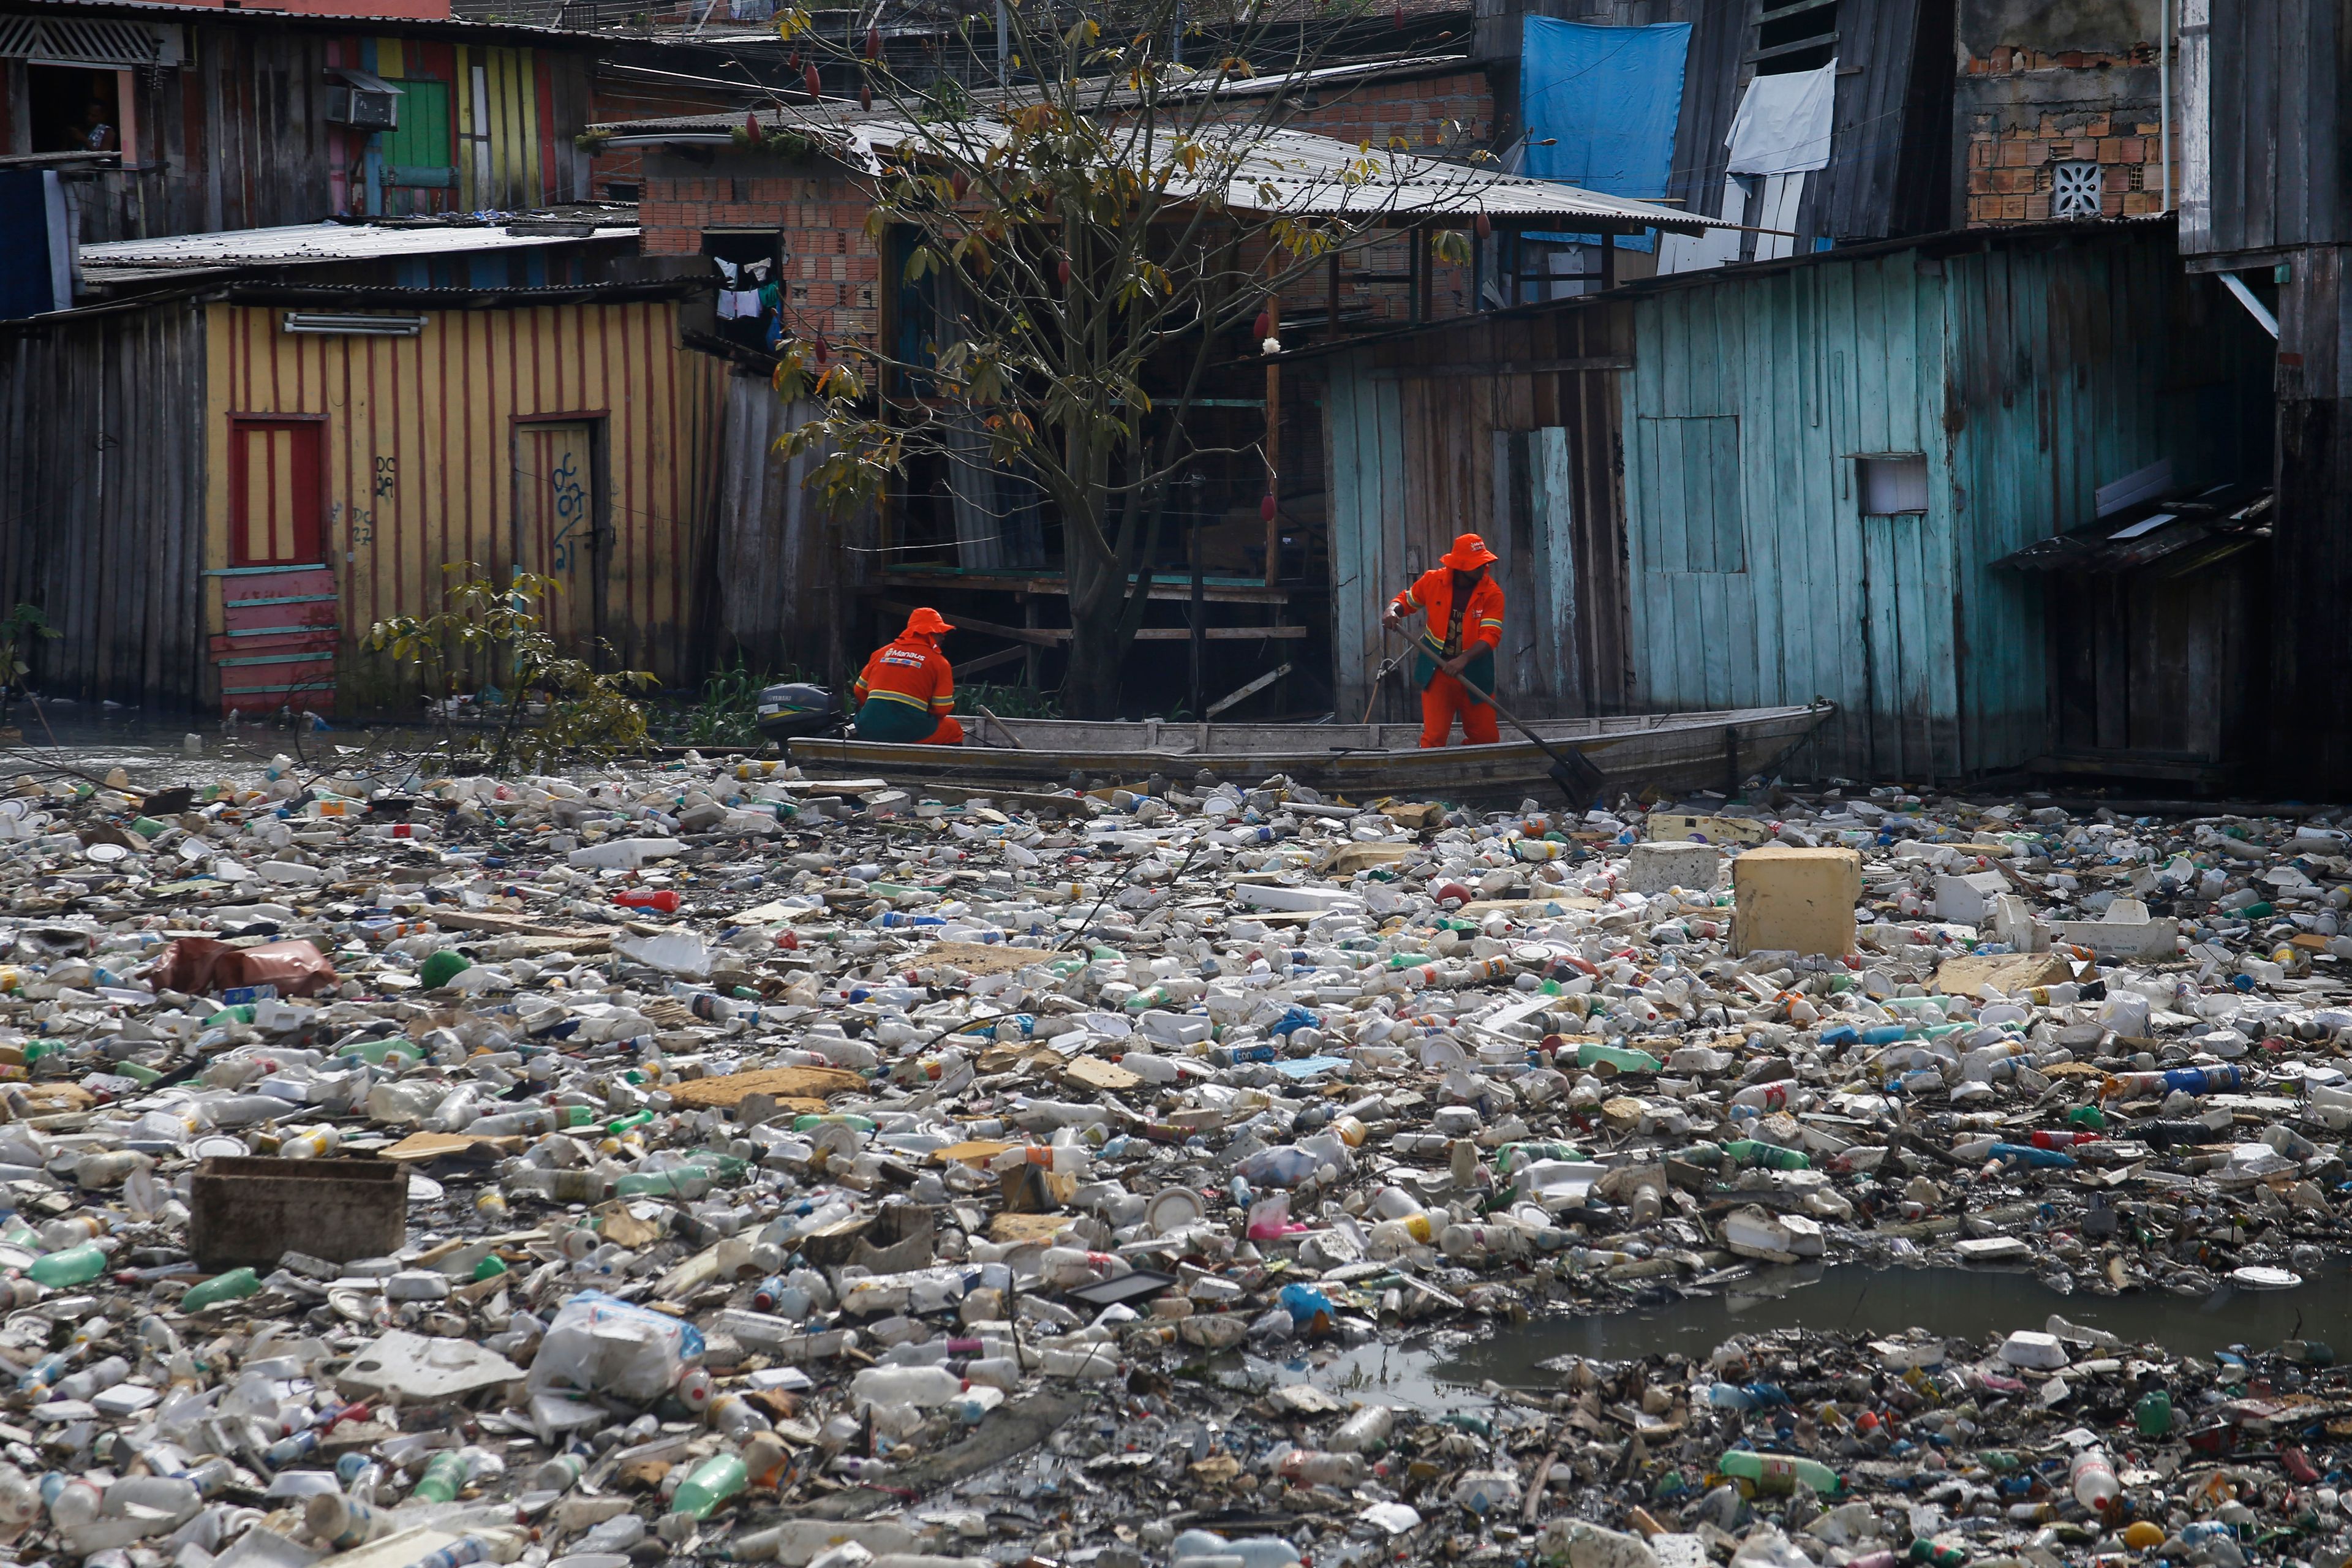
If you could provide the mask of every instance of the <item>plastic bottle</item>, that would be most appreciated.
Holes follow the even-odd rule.
[[[966,1380],[943,1366],[901,1366],[879,1365],[861,1370],[851,1381],[852,1396],[861,1404],[891,1405],[907,1405],[920,1408],[931,1408],[947,1404],[963,1392]]]
[[[720,1455],[704,1461],[692,1471],[674,1494],[670,1512],[699,1521],[706,1518],[720,1503],[742,1491],[748,1482],[748,1472],[742,1459],[732,1455]]]
[[[313,1494],[303,1503],[305,1530],[338,1551],[350,1551],[389,1533],[395,1528],[390,1517],[367,1504],[339,1492]]]
[[[1369,1473],[1369,1466],[1360,1454],[1307,1449],[1294,1449],[1281,1458],[1276,1472],[1286,1480],[1308,1486],[1322,1485],[1349,1488],[1360,1484]]]
[[[1722,1153],[1740,1164],[1758,1168],[1788,1171],[1806,1171],[1811,1168],[1811,1158],[1802,1152],[1757,1140],[1738,1139],[1726,1142],[1721,1146]]]
[[[578,1481],[585,1470],[587,1461],[583,1455],[568,1452],[554,1456],[536,1468],[527,1479],[526,1490],[568,1492]]]
[[[108,1357],[81,1371],[60,1379],[52,1386],[50,1397],[57,1400],[86,1400],[94,1394],[120,1384],[131,1374],[131,1363],[118,1355]]]
[[[2076,1500],[2088,1510],[2103,1510],[2114,1504],[2122,1493],[2112,1466],[2105,1451],[2097,1447],[2087,1447],[2075,1456],[2069,1468],[2069,1485]]]
[[[1835,1470],[1812,1459],[1757,1453],[1735,1448],[1723,1454],[1717,1463],[1717,1472],[1731,1479],[1748,1480],[1759,1494],[1790,1493],[1800,1481],[1824,1498],[1840,1492],[1843,1482]]]
[[[1343,1421],[1330,1437],[1329,1446],[1334,1452],[1354,1454],[1376,1453],[1385,1448],[1394,1423],[1394,1411],[1386,1405],[1367,1405],[1357,1410]]]
[[[179,1310],[184,1313],[195,1312],[222,1301],[249,1298],[260,1292],[260,1281],[255,1270],[247,1267],[228,1271],[192,1287],[180,1300]]]
[[[1216,1532],[1194,1529],[1179,1532],[1170,1548],[1171,1565],[1191,1559],[1221,1559],[1221,1568],[1288,1568],[1300,1561],[1296,1546],[1278,1537],[1259,1537],[1231,1540]]]
[[[446,1450],[436,1454],[428,1463],[412,1492],[413,1500],[441,1503],[454,1501],[468,1480],[469,1468],[462,1455]]]
[[[611,1177],[594,1169],[569,1170],[532,1170],[519,1171],[504,1179],[503,1186],[510,1196],[533,1196],[553,1203],[600,1203],[614,1194],[614,1183]]]
[[[1664,1062],[1646,1052],[1590,1040],[1578,1046],[1577,1065],[1582,1068],[1608,1068],[1612,1072],[1654,1074],[1661,1070]]]
[[[91,1523],[98,1518],[103,1499],[100,1489],[81,1477],[61,1478],[61,1485],[52,1493],[45,1484],[51,1523],[60,1531],[73,1530]]]
[[[93,1241],[59,1252],[47,1254],[35,1259],[25,1272],[35,1281],[54,1289],[86,1283],[104,1272],[108,1260],[108,1253]]]
[[[2168,1435],[2172,1428],[2174,1417],[2173,1406],[2169,1393],[2162,1389],[2155,1389],[2143,1395],[2134,1405],[2134,1417],[2137,1429],[2144,1437],[2159,1438]]]
[[[463,1568],[467,1565],[482,1562],[491,1554],[491,1543],[481,1536],[467,1535],[447,1546],[416,1559],[405,1568]]]
[[[614,905],[623,908],[655,910],[664,913],[676,913],[681,905],[678,894],[673,889],[631,889],[615,894],[613,900]]]

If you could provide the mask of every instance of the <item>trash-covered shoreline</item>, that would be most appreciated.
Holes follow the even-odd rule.
[[[1728,1341],[1706,1357],[1548,1363],[1436,1418],[1317,1372],[1336,1352],[1441,1326],[1503,1334],[1532,1314],[1612,1311],[1801,1259],[2027,1268],[2062,1292],[2260,1290],[2342,1279],[2352,859],[2331,816],[2140,819],[1897,792],[1752,789],[1750,797],[1577,814],[1328,800],[1275,778],[998,795],[798,775],[772,762],[698,757],[500,778],[174,763],[173,789],[33,772],[0,805],[9,947],[0,1004],[0,1179],[7,1182],[0,1518],[16,1560],[127,1568],[448,1568],[477,1560],[610,1568],[665,1556],[925,1568],[950,1560],[1258,1568],[1415,1559],[1583,1564],[2342,1560],[2352,1540],[2339,1500],[2352,1388],[2320,1342],[2137,1348],[2055,1317],[1973,1341],[1810,1329]]]

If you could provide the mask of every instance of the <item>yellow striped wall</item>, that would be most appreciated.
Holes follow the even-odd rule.
[[[205,568],[229,565],[229,421],[233,416],[324,415],[324,538],[341,600],[339,706],[346,715],[383,708],[394,700],[377,661],[353,657],[373,620],[438,608],[443,563],[472,559],[501,579],[516,565],[518,500],[517,423],[567,415],[601,422],[612,552],[607,573],[607,636],[629,668],[651,668],[668,683],[687,679],[695,566],[709,541],[724,366],[711,357],[679,349],[676,302],[657,300],[425,312],[417,337],[289,335],[278,309],[217,304],[206,307]],[[224,630],[220,577],[206,579],[206,632]]]

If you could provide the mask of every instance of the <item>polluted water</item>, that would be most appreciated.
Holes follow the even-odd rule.
[[[355,749],[232,763],[188,750],[24,773],[0,797],[1,1527],[14,1561],[121,1568],[450,1568],[474,1562],[614,1568],[670,1557],[846,1568],[1254,1568],[1430,1561],[1593,1565],[2342,1562],[2352,1376],[2338,1368],[2352,1048],[2352,860],[2332,815],[2178,816],[1751,781],[1739,798],[1555,809],[1323,796],[1284,779],[1178,778],[997,796],[712,755],[447,777]],[[1391,1377],[1436,1334],[1446,1398],[1407,1399]]]

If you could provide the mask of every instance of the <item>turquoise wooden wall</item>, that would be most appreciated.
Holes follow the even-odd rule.
[[[1633,707],[1667,711],[1832,699],[1841,710],[1798,763],[1817,773],[1927,781],[2022,765],[2048,747],[2044,614],[2037,584],[1990,567],[2023,544],[2091,522],[2097,487],[2166,457],[2182,484],[2263,477],[2269,464],[2267,342],[2226,310],[2211,280],[2183,275],[2166,230],[2150,226],[2107,237],[2003,237],[1958,255],[1914,249],[1855,258],[1823,257],[1770,273],[1733,273],[1633,297],[1634,369],[1620,375]],[[1859,458],[1923,454],[1928,493],[1924,514],[1864,515]]]

